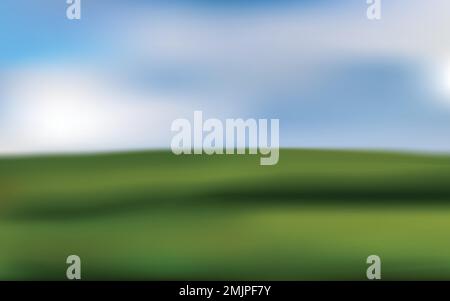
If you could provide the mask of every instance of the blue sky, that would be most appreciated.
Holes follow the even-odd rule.
[[[170,123],[177,118],[192,118],[193,110],[204,110],[206,118],[279,118],[281,127],[281,145],[290,147],[369,148],[439,151],[450,152],[450,2],[443,0],[419,1],[383,1],[382,20],[375,22],[366,20],[366,0],[334,1],[236,1],[158,1],[82,0],[82,20],[70,21],[65,18],[65,0],[20,1],[4,0],[0,4],[0,153],[70,152],[124,150],[169,147],[171,138]]]

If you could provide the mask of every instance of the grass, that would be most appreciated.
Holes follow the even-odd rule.
[[[82,257],[82,279],[217,280],[227,279],[240,280],[328,280],[365,279],[366,257],[374,253],[382,257],[382,279],[450,279],[450,157],[377,152],[300,150],[282,150],[279,164],[275,166],[259,166],[259,156],[176,156],[168,152],[151,152],[81,156],[60,156],[0,159],[0,279],[65,279],[66,257],[74,253]]]

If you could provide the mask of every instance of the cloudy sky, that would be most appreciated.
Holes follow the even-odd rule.
[[[446,0],[382,0],[382,20],[373,22],[366,19],[366,0],[327,1],[317,0],[208,1],[204,0],[155,1],[133,0],[82,0],[82,20],[76,21],[66,20],[66,0],[2,0],[0,7],[0,154],[126,150],[170,147],[170,123],[177,118],[192,118],[194,110],[203,110],[206,118],[280,118],[281,146],[293,147],[368,148],[438,151],[450,152],[450,2]]]

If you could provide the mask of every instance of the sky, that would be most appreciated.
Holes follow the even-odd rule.
[[[366,16],[367,5],[365,0],[330,1],[322,0],[209,1],[205,0],[146,1],[142,0],[81,0],[81,20],[67,20],[65,0],[2,0],[0,4],[0,154],[83,152],[169,148],[172,135],[169,125],[177,118],[192,119],[194,110],[203,110],[205,118],[280,118],[280,144],[284,147],[333,148],[358,148],[450,152],[450,2],[446,0],[382,0],[381,21],[369,21]]]

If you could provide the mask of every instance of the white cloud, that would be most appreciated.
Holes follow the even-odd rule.
[[[113,24],[119,29],[111,34],[110,40],[122,40],[120,48],[130,59],[126,61],[140,66],[144,63],[170,68],[195,68],[204,74],[203,85],[199,88],[204,93],[210,89],[208,98],[212,100],[232,91],[230,102],[234,105],[259,101],[271,92],[305,89],[313,87],[322,80],[323,73],[336,63],[358,59],[372,61],[378,58],[390,58],[406,64],[415,64],[433,69],[442,64],[442,58],[450,56],[450,2],[445,0],[413,1],[399,0],[394,2],[383,1],[382,21],[369,21],[366,17],[366,3],[362,0],[360,5],[338,6],[328,9],[319,5],[315,10],[306,10],[299,7],[290,7],[286,9],[247,11],[243,13],[225,13],[207,10],[154,8],[144,9],[124,5],[119,14],[111,16],[111,23],[105,22],[109,29]]]
[[[373,55],[397,55],[420,58],[426,56],[434,57],[450,51],[450,3],[446,0],[413,1],[407,0],[400,0],[395,2],[383,2],[382,21],[376,22],[367,20],[365,12],[367,7],[363,0],[360,6],[338,7],[331,9],[303,10],[299,8],[278,9],[273,12],[269,10],[234,14],[208,13],[191,10],[171,10],[153,9],[136,11],[126,7],[121,10],[120,15],[113,17],[113,22],[118,22],[120,30],[114,33],[114,40],[119,36],[127,42],[122,45],[134,54],[149,59],[156,58],[161,61],[180,63],[193,62],[199,64],[224,68],[233,66],[254,67],[259,71],[280,67],[287,68],[292,67],[291,63],[299,60],[306,61],[316,58],[323,60],[323,56],[364,54]]]
[[[106,74],[69,66],[50,67],[46,66],[18,70],[8,73],[3,96],[7,119],[2,122],[3,126],[0,131],[0,153],[58,152],[99,151],[122,149],[135,149],[149,147],[164,147],[168,145],[170,124],[173,119],[184,116],[193,109],[181,106],[179,101],[161,95],[139,94],[129,89]]]

